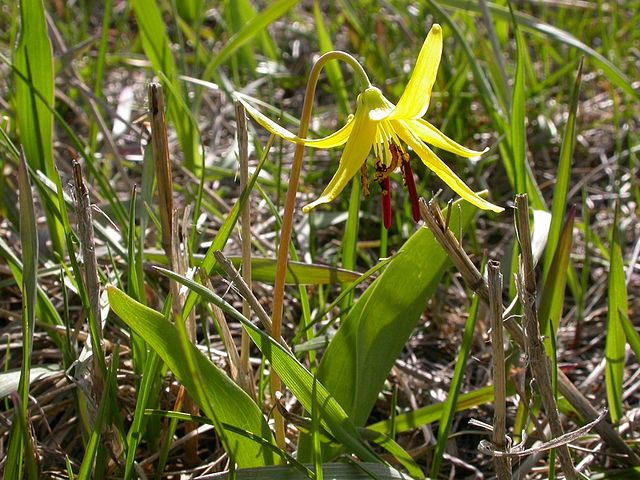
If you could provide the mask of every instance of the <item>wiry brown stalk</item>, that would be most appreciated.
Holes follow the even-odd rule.
[[[235,285],[243,299],[248,302],[267,332],[271,334],[272,328],[271,320],[266,312],[253,293],[251,289],[244,280],[240,274],[233,265],[221,251],[215,251],[214,255],[219,266],[224,270],[228,277]],[[284,346],[287,343],[282,342]]]
[[[528,203],[526,194],[518,194],[516,198],[516,223],[521,252],[518,278],[516,282],[520,302],[523,307],[523,318],[525,333],[525,349],[548,421],[552,436],[556,438],[562,437],[565,433],[563,429],[553,392],[550,361],[545,352],[540,335],[536,303],[536,283],[533,256],[530,239],[531,235],[529,221]],[[579,477],[576,471],[567,444],[557,446],[558,455],[562,469],[567,479],[578,479]]]
[[[162,88],[159,83],[153,82],[149,85],[148,96],[151,126],[151,139],[159,201],[161,232],[161,243],[168,260],[169,268],[173,271],[180,274],[186,274],[186,261],[181,261],[180,244],[178,226],[174,218],[173,201],[173,186],[169,151],[164,99]],[[185,321],[185,327],[189,341],[196,343],[195,313],[192,309],[186,319],[182,319],[182,312],[183,300],[180,295],[180,286],[175,280],[170,280],[170,290],[172,297],[172,310],[176,321]],[[199,463],[198,450],[198,440],[195,436],[185,444],[185,457],[188,464],[195,465]],[[184,394],[182,384],[174,409],[180,410],[183,396],[186,411],[194,415],[199,415],[199,409],[192,399]],[[186,422],[185,427],[186,431],[190,432],[197,429],[197,424],[193,422]]]
[[[248,137],[245,111],[243,105],[236,101],[235,103],[237,130],[238,150],[238,157],[240,168],[240,186],[243,191],[249,181],[248,160]],[[251,258],[251,210],[249,198],[247,198],[241,214],[242,270],[242,278],[251,290],[252,281]],[[250,339],[247,332],[242,328],[241,333],[240,366],[242,370],[242,375],[248,380],[247,385],[250,389],[247,393],[256,399],[256,394],[254,384],[252,380],[253,376],[249,361]],[[251,306],[247,300],[243,298],[242,313],[246,318],[250,318],[251,314]]]
[[[506,427],[506,371],[502,317],[503,313],[502,296],[502,276],[499,262],[489,261],[487,266],[488,274],[488,286],[491,332],[494,402],[493,444],[496,450],[502,452],[508,451]],[[496,475],[499,480],[507,480],[511,478],[511,462],[510,457],[494,456]]]
[[[445,220],[437,203],[433,201],[427,202],[421,198],[420,203],[421,217],[461,274],[468,286],[488,304],[489,302],[488,287],[481,275],[446,224]],[[640,458],[629,447],[614,429],[605,420],[599,421],[600,415],[589,401],[575,386],[560,369],[557,373],[558,390],[587,422],[595,422],[594,428],[608,446],[620,454],[623,461],[633,466],[640,466]],[[504,324],[512,338],[520,347],[524,347],[524,334],[519,324],[512,318],[505,318]]]

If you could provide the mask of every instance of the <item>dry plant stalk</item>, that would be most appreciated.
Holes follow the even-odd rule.
[[[531,369],[541,397],[542,404],[546,413],[553,438],[560,438],[565,434],[562,425],[553,392],[551,369],[550,361],[546,354],[540,335],[536,303],[537,296],[534,263],[530,240],[531,236],[527,196],[526,194],[518,194],[516,198],[516,208],[515,212],[518,237],[521,248],[521,252],[518,277],[516,281],[517,290],[524,313],[523,318],[525,333],[525,349]],[[576,471],[567,444],[557,446],[558,455],[562,469],[567,479],[578,479],[579,477]]]
[[[76,157],[75,152],[71,152],[75,194],[76,208],[82,262],[83,278],[90,306],[90,317],[93,321],[97,335],[96,342],[104,352],[100,304],[100,287],[95,249],[92,214],[89,193],[83,179],[81,166]],[[105,381],[104,373],[96,352],[92,356],[93,368],[90,373],[93,399],[97,402],[102,396]],[[93,348],[89,342],[86,348]]]
[[[180,250],[181,245],[178,224],[174,218],[172,173],[169,153],[167,129],[163,91],[161,85],[156,82],[150,82],[148,92],[148,97],[151,125],[151,138],[152,148],[158,192],[161,229],[161,243],[168,260],[169,268],[173,271],[182,275],[186,274],[187,268],[187,262],[182,256]],[[182,319],[182,309],[184,301],[180,294],[180,287],[177,281],[170,279],[170,290],[172,297],[172,310],[176,321],[185,321],[185,328],[190,341],[195,344],[196,338],[195,311],[191,311],[186,319]],[[198,456],[198,436],[193,436],[185,445],[185,458],[188,465],[196,465],[201,462]],[[181,385],[174,409],[179,410],[182,405],[182,398],[184,397],[185,410],[192,415],[198,415],[200,410],[189,396],[185,395],[184,386]],[[185,428],[188,433],[197,429],[198,425],[194,422],[185,422]]]
[[[432,200],[427,203],[425,199],[420,199],[421,216],[434,236],[461,274],[469,287],[483,300],[489,304],[488,287],[485,281],[447,225],[440,209],[436,202]],[[595,422],[594,428],[608,446],[621,455],[622,460],[632,466],[640,466],[640,458],[630,448],[606,420],[598,421],[602,417],[589,401],[560,369],[557,373],[558,387],[559,391],[584,419],[588,422]],[[520,347],[524,347],[524,335],[520,326],[512,317],[503,319],[504,324],[512,338]]]
[[[248,138],[245,109],[241,103],[236,101],[235,106],[237,129],[238,151],[238,157],[240,168],[240,186],[243,191],[249,182],[248,159]],[[250,197],[248,197],[241,213],[241,237],[242,259],[242,276],[250,290],[252,286],[251,251],[251,216]],[[244,376],[248,379],[251,390],[246,392],[255,399],[256,395],[253,379],[253,373],[249,362],[250,340],[247,332],[242,327],[241,332],[240,366]],[[247,300],[243,298],[242,313],[246,318],[250,318],[251,314],[251,306]]]
[[[494,410],[493,443],[496,450],[502,452],[509,451],[509,446],[507,441],[506,422],[506,370],[504,347],[503,326],[502,317],[503,313],[502,296],[503,283],[500,271],[500,263],[495,261],[488,261],[488,286],[491,333],[493,372]],[[511,461],[509,457],[499,456],[494,456],[494,464],[498,480],[509,480],[511,476]]]
[[[271,319],[262,306],[240,274],[224,254],[220,251],[215,251],[214,254],[216,260],[219,266],[223,269],[230,281],[234,283],[240,294],[249,304],[267,332],[271,335],[272,329]],[[284,341],[282,344],[288,347]]]

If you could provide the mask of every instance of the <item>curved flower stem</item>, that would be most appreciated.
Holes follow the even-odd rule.
[[[286,272],[288,263],[289,245],[291,240],[293,217],[297,190],[304,152],[304,145],[296,144],[285,203],[277,260],[272,313],[273,337],[277,342],[282,342],[281,329]],[[314,64],[310,73],[306,88],[298,135],[306,138],[317,82],[322,69],[330,60],[342,60],[353,68],[359,83],[365,88],[370,86],[370,82],[364,70],[354,57],[342,51],[331,51],[321,56]],[[279,447],[284,450],[285,446],[284,419],[276,409],[274,413],[276,440]],[[273,393],[281,389],[281,382],[279,376],[272,370],[271,387]]]

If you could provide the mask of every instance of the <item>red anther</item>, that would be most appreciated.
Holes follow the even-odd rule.
[[[404,178],[409,194],[411,203],[412,211],[412,216],[415,222],[419,222],[420,218],[420,211],[417,192],[412,170],[409,161],[403,161],[402,166],[402,171]]]
[[[381,183],[382,191],[382,210],[383,222],[384,226],[387,230],[390,228],[392,221],[391,202],[390,179],[387,175],[387,177],[383,179]]]

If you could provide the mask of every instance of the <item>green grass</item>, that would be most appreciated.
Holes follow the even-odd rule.
[[[358,175],[334,202],[304,216],[299,207],[318,196],[336,169],[341,149],[305,151],[287,273],[282,344],[273,339],[256,317],[240,314],[241,297],[213,254],[222,249],[238,269],[243,244],[250,244],[254,300],[270,315],[284,200],[294,147],[249,120],[249,181],[245,190],[239,188],[233,93],[238,92],[292,132],[298,128],[305,87],[314,57],[337,48],[353,54],[389,100],[396,103],[405,88],[424,38],[434,22],[443,25],[444,52],[426,119],[465,147],[489,150],[479,159],[465,160],[443,151],[435,151],[474,191],[487,190],[492,202],[507,207],[505,214],[482,213],[466,202],[451,202],[444,219],[476,267],[483,258],[500,261],[508,283],[518,268],[518,241],[509,209],[516,193],[527,193],[532,208],[534,253],[538,258],[536,304],[554,378],[564,372],[582,389],[598,412],[608,408],[611,424],[623,423],[639,399],[634,386],[640,343],[637,329],[638,237],[640,91],[637,87],[638,2],[473,2],[465,0],[315,2],[234,0],[58,2],[0,0],[0,335],[1,442],[6,452],[0,464],[4,478],[162,478],[178,470],[196,474],[227,471],[230,478],[280,478],[279,464],[288,464],[299,478],[356,477],[355,471],[383,478],[462,475],[464,462],[487,476],[494,475],[492,457],[477,452],[478,442],[491,437],[469,420],[491,423],[493,417],[488,320],[481,285],[466,285],[431,232],[413,223],[410,200],[399,172],[391,173],[393,224],[388,232],[381,225],[380,187],[372,180],[366,197]],[[153,78],[161,83],[166,101],[173,184],[175,259],[163,252],[157,181],[147,124],[146,90]],[[546,419],[521,348],[514,338],[508,345],[508,435],[515,440],[526,430],[525,449],[535,448]],[[326,136],[344,124],[356,105],[358,79],[346,64],[331,61],[319,79],[309,136]],[[637,450],[630,431],[622,428],[617,441],[595,433],[572,440],[573,463],[585,462],[583,473],[606,476],[638,465],[638,459],[587,455],[591,450]],[[85,277],[88,249],[77,223],[84,215],[74,189],[72,159],[78,156],[89,189],[101,308],[91,308],[91,280]],[[223,310],[233,340],[247,334],[256,399],[234,382],[233,364],[212,311]],[[456,199],[452,191],[411,153],[418,194],[444,205]],[[273,429],[276,401],[268,380],[274,372],[283,380],[287,445],[278,445]],[[556,394],[565,433],[589,422]],[[552,454],[541,456],[526,478],[541,478],[561,471]],[[245,205],[252,207],[251,235],[245,239],[238,221]],[[125,112],[117,100],[124,87],[133,89],[134,101]],[[118,106],[127,121],[124,133],[113,132]],[[515,304],[505,320],[520,325],[521,305]],[[508,306],[516,295],[514,283],[502,300]],[[190,340],[188,319],[195,319],[196,341]],[[200,425],[202,429],[195,445],[189,432]]]

